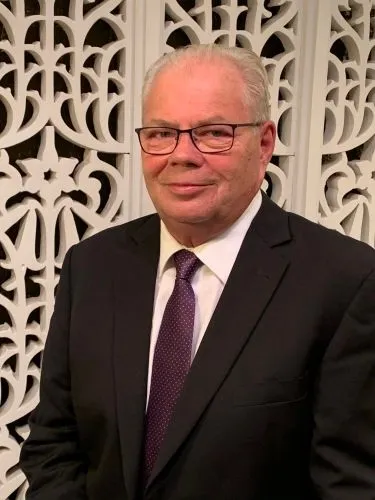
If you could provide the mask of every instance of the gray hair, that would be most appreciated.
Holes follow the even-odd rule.
[[[250,50],[238,47],[229,47],[213,44],[199,44],[183,47],[162,56],[157,60],[153,64],[148,70],[145,76],[142,92],[142,96],[143,106],[156,77],[164,69],[176,65],[185,60],[192,59],[198,61],[210,61],[220,58],[224,59],[233,63],[239,70],[242,73],[245,85],[245,94],[244,96],[245,104],[251,108],[255,104],[255,120],[262,122],[270,119],[270,96],[268,87],[269,85],[267,74],[260,57]]]

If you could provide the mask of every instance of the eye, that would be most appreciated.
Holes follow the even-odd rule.
[[[210,125],[206,126],[198,127],[195,131],[196,136],[201,139],[206,138],[219,139],[232,137],[233,131],[232,133],[232,128],[226,125]]]
[[[143,131],[145,139],[150,140],[158,140],[165,139],[174,138],[176,134],[174,130],[173,129],[163,128],[158,128],[154,127],[156,128],[152,128],[144,129]]]

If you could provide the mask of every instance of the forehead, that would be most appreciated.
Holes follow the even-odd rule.
[[[241,71],[230,61],[221,58],[217,58],[211,61],[188,59],[180,61],[175,65],[164,68],[155,78],[144,104],[144,117],[150,119],[170,119],[169,115],[174,116],[177,120],[186,118],[194,121],[194,116],[198,120],[207,117],[220,114],[229,119],[234,119],[240,112],[249,113],[244,100],[245,92],[245,84]]]

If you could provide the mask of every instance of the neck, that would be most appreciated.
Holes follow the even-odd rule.
[[[202,223],[188,223],[162,220],[171,235],[182,245],[189,248],[193,248],[201,245],[213,239],[223,233],[234,221],[227,224],[213,224],[211,221],[206,224]]]

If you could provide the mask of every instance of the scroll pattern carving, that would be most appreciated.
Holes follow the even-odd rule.
[[[330,49],[326,93],[325,133],[324,138],[320,198],[320,210],[319,219],[321,223],[375,246],[375,0],[341,0],[332,8]]]
[[[127,41],[127,27],[124,0],[104,0],[100,1],[72,0],[16,0],[12,2],[0,2],[0,373],[0,499],[23,499],[26,489],[25,478],[17,466],[21,443],[28,433],[27,416],[37,403],[41,357],[54,301],[54,295],[63,258],[68,248],[79,240],[115,223],[126,216],[126,206],[129,189],[130,111],[127,106],[129,91],[125,80]]]
[[[278,139],[274,158],[269,167],[267,177],[263,187],[280,206],[288,206],[291,190],[291,177],[293,173],[293,157],[295,153],[295,131],[292,125],[298,87],[295,77],[299,51],[298,22],[298,2],[291,0],[238,1],[234,0],[217,1],[211,0],[167,0],[165,14],[165,52],[190,43],[216,43],[228,46],[240,46],[252,49],[261,56],[267,70],[271,86],[271,98],[272,116],[278,126]]]

